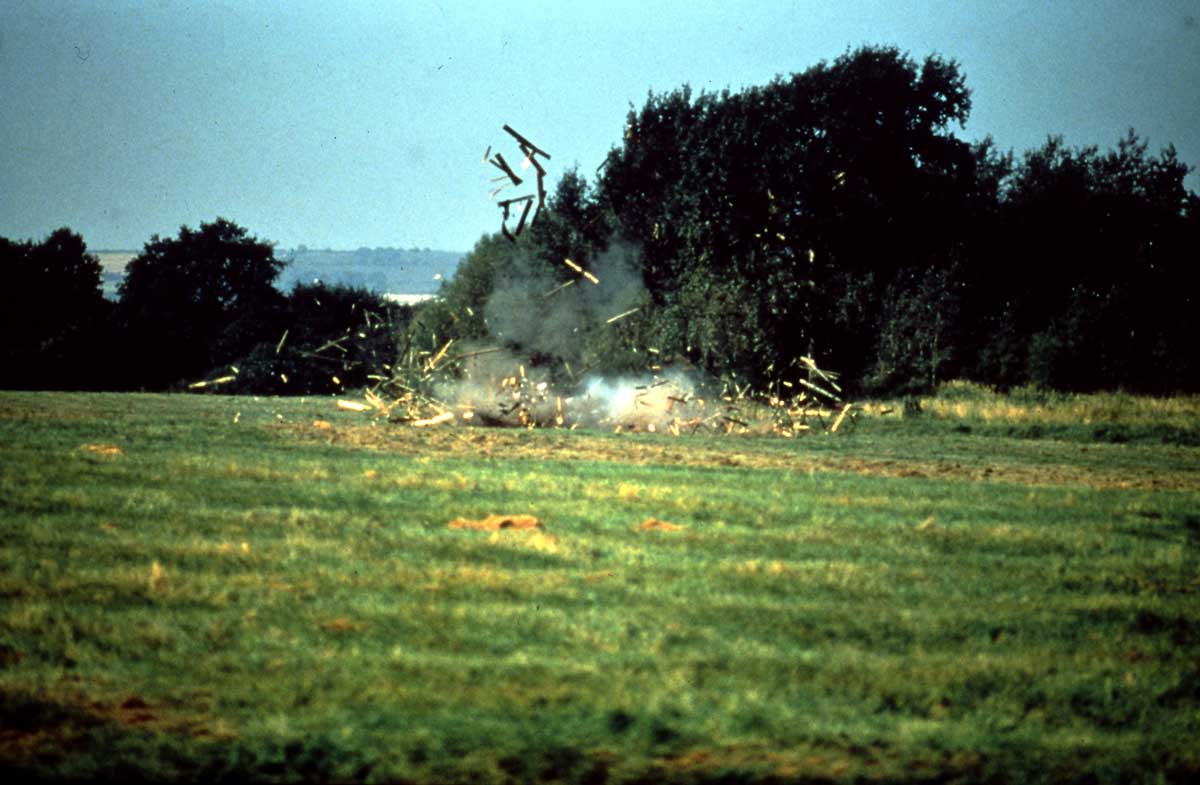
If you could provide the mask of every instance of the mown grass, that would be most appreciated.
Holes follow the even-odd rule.
[[[337,411],[328,399],[0,393],[0,761],[10,772],[46,779],[476,782],[1184,781],[1200,772],[1200,451],[1176,442],[1014,438],[971,417],[862,418],[850,433],[792,440],[459,429],[420,431]],[[544,530],[487,532],[449,529],[451,518],[534,514]],[[650,517],[682,528],[643,531]]]
[[[1128,443],[1171,444],[1200,448],[1200,395],[1183,395],[1168,397],[1140,396],[1122,392],[1083,394],[1064,393],[1029,387],[1001,393],[981,385],[963,381],[953,381],[940,386],[936,395],[911,399],[907,402],[909,417],[917,410],[929,424],[949,425],[963,432],[973,432],[1030,439],[1045,439],[1122,444]],[[898,416],[905,415],[905,401],[881,401],[867,407],[869,414],[887,410]]]

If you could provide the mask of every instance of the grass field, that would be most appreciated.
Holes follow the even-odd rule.
[[[415,429],[338,411],[331,400],[149,395],[0,393],[0,772],[53,779],[447,782],[1183,782],[1200,771],[1200,401],[991,395],[953,386],[910,417],[865,415],[843,433],[789,439],[468,428]],[[447,525],[492,514],[536,516],[542,526],[484,531]]]

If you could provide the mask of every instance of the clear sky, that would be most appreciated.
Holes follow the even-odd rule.
[[[174,236],[180,228],[223,216],[281,247],[423,247],[464,252],[500,225],[500,212],[487,193],[495,169],[481,163],[487,146],[520,158],[501,126],[508,123],[550,154],[548,186],[574,164],[591,180],[607,151],[619,142],[629,107],[641,107],[650,91],[739,89],[807,68],[863,44],[894,44],[918,60],[933,52],[959,61],[973,95],[973,113],[961,136],[973,140],[988,134],[1019,154],[1060,133],[1071,146],[1113,147],[1131,126],[1149,140],[1151,153],[1172,142],[1186,163],[1200,166],[1200,0],[811,0],[738,2],[705,0],[557,2],[423,0],[263,1],[8,0],[0,5],[0,236],[38,240],[62,225],[81,233],[91,249],[139,249],[153,235]],[[1200,176],[1193,172],[1187,185],[1200,192]]]

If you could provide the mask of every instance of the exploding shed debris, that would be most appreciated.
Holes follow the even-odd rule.
[[[514,242],[529,222],[535,218],[545,204],[546,195],[545,182],[546,171],[539,161],[538,155],[550,161],[551,155],[540,148],[505,123],[502,129],[514,138],[524,156],[520,166],[525,169],[532,167],[536,173],[536,193],[499,201],[498,205],[502,211],[501,231],[505,237]],[[500,185],[490,193],[493,198],[508,186],[521,186],[524,181],[516,172],[500,152],[492,154],[490,144],[484,154],[484,162],[492,164],[503,173],[492,182],[501,181]],[[508,224],[514,205],[522,205],[515,229],[510,230]]]
[[[386,365],[367,377],[374,384],[364,392],[364,402],[337,400],[338,408],[420,428],[452,427],[457,424],[530,428],[597,428],[622,433],[666,433],[676,436],[694,433],[771,433],[788,437],[815,432],[836,433],[855,422],[855,405],[843,399],[836,374],[820,368],[812,357],[800,357],[776,372],[764,391],[732,376],[720,381],[702,379],[695,373],[674,369],[658,348],[630,345],[631,353],[647,357],[646,373],[604,376],[573,369],[563,356],[554,365],[530,352],[523,358],[513,353],[500,332],[495,334],[498,345],[463,345],[454,339],[422,338],[429,345],[417,347],[415,333],[406,333],[394,365]],[[612,309],[589,315],[590,323],[578,325],[570,335],[597,329],[636,335],[626,320],[645,309],[645,302],[628,296],[619,279],[630,279],[605,268],[564,257],[561,262],[575,274],[557,285],[540,279],[537,289],[517,293],[533,305],[556,296],[578,283]],[[505,189],[529,184],[517,170],[535,170],[536,192],[500,200],[503,235],[512,241],[535,219],[545,203],[545,170],[540,159],[550,160],[551,155],[505,123],[501,128],[515,141],[523,157],[516,166],[489,145],[482,160],[500,171],[492,198]],[[304,354],[314,359],[346,363],[347,346],[354,338],[348,333]],[[364,313],[367,331],[381,328],[382,318]],[[291,338],[285,331],[275,348],[278,353]],[[657,522],[652,528],[670,529],[671,524]]]

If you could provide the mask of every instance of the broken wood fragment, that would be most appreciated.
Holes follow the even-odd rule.
[[[638,311],[642,308],[639,306],[616,315],[606,320],[606,324],[611,324],[629,316]]]
[[[444,356],[452,344],[454,343],[455,339],[451,338],[432,359],[426,363],[426,371],[433,370]]]
[[[851,403],[846,403],[832,425],[830,430],[831,434],[836,432],[847,415],[851,411],[852,405]]]
[[[432,417],[416,420],[411,423],[413,427],[427,427],[436,425],[453,420],[455,416],[454,412],[447,411]]]
[[[513,129],[507,124],[503,124],[503,129],[517,140],[518,144],[525,148],[530,152],[543,156],[547,159],[551,159],[550,155],[539,148],[522,135]]]
[[[512,169],[503,157],[502,153],[496,153],[490,162],[504,173],[511,181],[513,185],[519,185],[524,181]]]
[[[520,234],[523,230],[530,212],[533,202],[531,201],[526,201],[514,232],[516,234]]]
[[[562,290],[576,283],[577,279],[571,279],[557,286],[553,289],[543,295],[543,299],[548,298]]]
[[[188,389],[201,389],[210,386],[214,386],[227,383],[236,380],[236,375],[228,375],[210,380],[204,380],[192,383],[188,385]]]
[[[799,383],[824,396],[834,401],[840,401],[839,396],[824,389],[804,379],[798,379]]]

